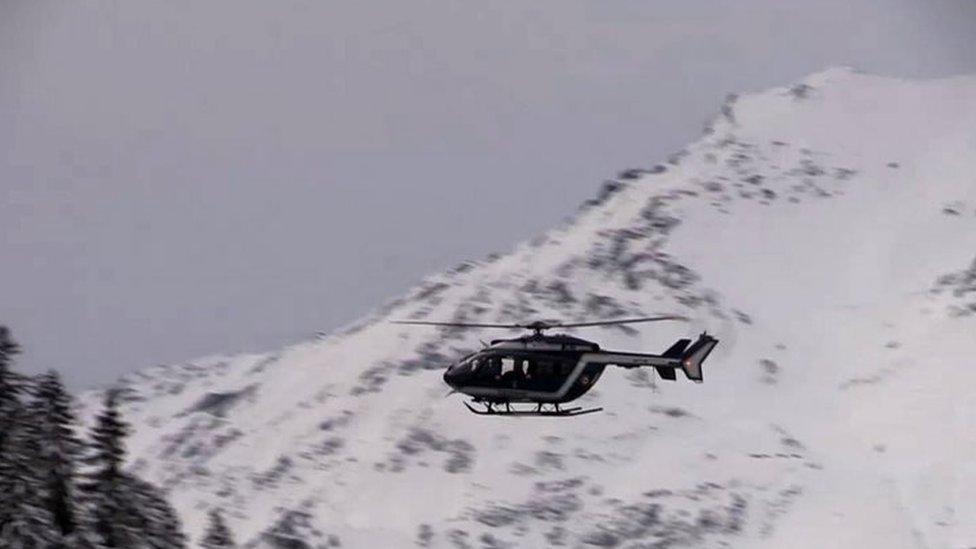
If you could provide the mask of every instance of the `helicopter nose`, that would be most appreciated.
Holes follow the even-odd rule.
[[[452,387],[456,386],[458,376],[454,365],[452,365],[443,373],[443,379],[445,383]]]

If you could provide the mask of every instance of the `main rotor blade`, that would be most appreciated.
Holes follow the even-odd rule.
[[[548,325],[551,328],[562,328],[581,327],[624,324],[650,322],[670,320],[676,320],[685,321],[690,320],[686,317],[673,315],[668,315],[664,316],[648,317],[626,319],[588,322],[572,323],[560,323]]]
[[[396,324],[417,325],[444,326],[449,327],[476,328],[497,328],[520,329],[526,328],[526,326],[522,324],[497,324],[475,323],[436,322],[430,321],[404,321],[394,320],[389,322]]]

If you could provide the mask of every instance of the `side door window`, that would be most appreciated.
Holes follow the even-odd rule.
[[[507,375],[511,375],[514,371],[515,367],[515,360],[511,357],[501,357],[501,374],[503,377]]]
[[[500,379],[501,373],[501,360],[499,356],[494,356],[487,359],[487,373],[490,378],[495,379]]]

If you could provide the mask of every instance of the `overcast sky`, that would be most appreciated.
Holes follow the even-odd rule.
[[[946,1],[582,1],[443,2],[390,0],[370,2],[131,2],[54,2],[0,0],[0,318],[24,345],[23,370],[60,369],[75,388],[101,384],[136,368],[214,353],[269,349],[351,321],[411,286],[426,274],[502,250],[557,223],[597,190],[602,180],[627,167],[648,167],[697,136],[726,93],[784,84],[830,65],[845,64],[881,74],[928,77],[976,72],[976,0]]]

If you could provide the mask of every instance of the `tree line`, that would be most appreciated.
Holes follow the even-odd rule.
[[[119,390],[107,390],[103,405],[86,437],[79,437],[72,397],[55,370],[35,377],[13,371],[13,360],[22,351],[6,326],[0,325],[0,547],[10,549],[186,549],[187,541],[178,516],[160,489],[125,470],[125,440],[130,430],[119,412]],[[209,528],[199,545],[206,549],[235,547],[232,536],[218,511],[210,512]]]

